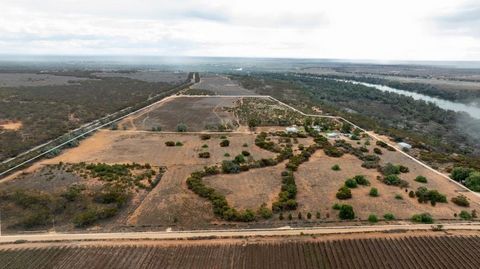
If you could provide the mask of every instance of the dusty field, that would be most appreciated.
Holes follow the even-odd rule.
[[[272,208],[270,207],[277,197],[281,187],[281,178],[280,174],[283,170],[285,166],[285,162],[272,167],[268,167],[260,169],[255,169],[239,174],[225,174],[206,177],[204,180],[207,186],[213,187],[225,195],[227,200],[234,208],[241,209],[249,209],[256,210],[261,204],[266,203],[268,208]]]
[[[177,97],[161,103],[141,113],[133,115],[123,120],[119,125],[119,129],[138,130],[146,130],[150,131],[154,128],[160,127],[162,131],[175,131],[178,124],[183,123],[187,125],[187,131],[219,130],[217,126],[232,127],[228,129],[235,129],[238,125],[238,121],[231,110],[235,105],[238,98],[197,97],[196,97]]]
[[[27,169],[31,173],[47,164],[55,164],[60,162],[71,163],[85,162],[90,163],[104,162],[109,163],[149,163],[156,166],[166,166],[167,170],[159,184],[141,201],[141,205],[129,214],[124,223],[115,222],[122,225],[141,225],[161,227],[179,226],[184,227],[207,227],[214,219],[210,203],[196,195],[187,188],[185,181],[191,172],[203,169],[204,166],[218,164],[239,154],[244,150],[249,151],[255,159],[272,157],[273,153],[260,149],[254,145],[255,135],[251,134],[226,134],[230,142],[230,147],[220,147],[220,135],[213,135],[210,140],[201,140],[199,135],[187,134],[167,134],[147,132],[112,131],[102,130],[82,142],[79,147],[67,150],[61,155],[55,158],[42,161]],[[179,141],[183,143],[183,147],[169,147],[165,146],[165,141]],[[198,152],[209,151],[212,158],[204,159],[198,157]],[[15,186],[16,179],[9,183]],[[33,186],[26,183],[18,186]],[[229,153],[231,157],[224,157],[225,153]],[[205,143],[209,148],[201,148]],[[247,147],[242,146],[247,143]]]
[[[5,268],[175,268],[350,268],[475,268],[480,261],[479,254],[480,238],[475,235],[451,235],[426,233],[428,234],[390,235],[382,234],[375,236],[368,235],[355,239],[309,239],[305,238],[287,239],[278,238],[254,240],[195,241],[183,242],[141,241],[80,243],[67,245],[60,243],[7,245],[0,247],[0,261]]]
[[[184,82],[187,78],[187,73],[179,72],[155,71],[140,71],[136,72],[108,72],[94,73],[93,75],[100,77],[122,77],[134,79],[149,82],[162,82],[171,83],[175,84]]]
[[[75,80],[76,81],[88,80],[89,79],[70,76],[61,76],[46,74],[20,73],[0,73],[0,87],[11,87],[34,86],[41,86],[62,85],[66,85],[75,84]]]
[[[196,84],[191,87],[193,89],[203,90],[207,90],[212,92],[217,95],[256,95],[255,93],[240,86],[240,85],[226,77],[218,75],[207,76],[205,77],[201,75],[200,78],[200,82]]]
[[[454,219],[454,214],[466,209],[452,203],[450,199],[460,194],[467,196],[471,202],[469,210],[475,209],[480,210],[479,198],[450,181],[425,168],[407,157],[397,152],[388,151],[382,148],[383,154],[381,158],[380,165],[387,163],[400,164],[406,166],[410,169],[409,173],[399,175],[401,179],[406,180],[410,186],[406,189],[394,186],[389,186],[375,179],[381,174],[375,169],[366,169],[361,167],[362,161],[350,154],[346,154],[340,158],[327,157],[322,151],[317,151],[308,162],[300,166],[296,175],[296,181],[299,189],[298,193],[299,210],[303,212],[313,212],[320,211],[323,216],[328,214],[335,219],[338,212],[332,209],[333,203],[344,203],[352,205],[357,215],[361,219],[366,220],[370,214],[375,214],[381,218],[386,213],[393,213],[397,219],[410,219],[412,215],[425,212],[431,213],[435,219]],[[411,190],[415,191],[419,186],[435,189],[447,196],[448,203],[438,203],[435,207],[429,204],[419,204],[416,198],[410,198],[407,193]],[[361,186],[352,190],[352,199],[344,200],[338,200],[335,196],[336,192],[344,183],[347,178],[351,178],[356,175],[365,175],[372,185],[367,187]],[[428,184],[420,183],[413,181],[419,174],[428,178]],[[379,192],[379,197],[370,197],[369,192],[371,187],[377,188]],[[341,171],[332,171],[331,166],[339,163]],[[368,146],[371,154],[375,146],[374,140],[372,145]],[[358,146],[355,141],[347,140],[354,146]],[[402,196],[403,200],[395,199],[397,194]]]

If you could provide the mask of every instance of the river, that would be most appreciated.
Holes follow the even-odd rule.
[[[436,104],[439,107],[446,110],[450,110],[458,112],[464,112],[468,114],[472,117],[476,119],[480,119],[480,107],[472,105],[468,105],[463,103],[455,102],[450,101],[413,92],[398,89],[383,85],[361,82],[350,80],[337,80],[339,81],[346,82],[363,85],[365,86],[372,87],[381,91],[387,92],[391,92],[411,97],[416,100],[422,100]]]

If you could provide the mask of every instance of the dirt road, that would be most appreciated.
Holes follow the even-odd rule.
[[[267,229],[247,229],[225,230],[209,230],[187,231],[172,231],[168,230],[164,232],[137,232],[115,233],[54,233],[34,234],[16,235],[0,236],[0,243],[12,243],[21,240],[26,240],[30,242],[53,241],[70,241],[93,240],[144,239],[184,239],[207,238],[211,237],[220,238],[245,237],[266,236],[280,236],[309,235],[347,234],[354,234],[376,232],[411,231],[431,230],[433,226],[442,225],[442,229],[451,231],[460,230],[480,231],[480,223],[439,223],[435,224],[410,224],[388,225],[352,226],[320,227],[294,228],[287,227]]]

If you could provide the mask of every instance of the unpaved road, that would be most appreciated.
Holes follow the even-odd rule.
[[[108,233],[55,233],[33,234],[16,235],[0,236],[0,243],[12,243],[21,240],[26,240],[30,242],[53,241],[70,241],[97,240],[154,239],[158,240],[165,239],[184,239],[207,238],[211,237],[220,238],[245,237],[266,236],[280,236],[309,235],[348,234],[357,234],[375,232],[417,231],[426,230],[431,230],[433,226],[442,225],[444,230],[454,231],[459,230],[480,231],[480,223],[439,223],[435,224],[409,224],[387,225],[351,226],[321,227],[293,228],[287,227],[271,229],[247,229],[225,230],[209,230],[187,231],[144,232]]]

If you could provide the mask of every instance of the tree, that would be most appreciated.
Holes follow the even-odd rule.
[[[187,126],[186,124],[182,123],[181,123],[177,125],[176,128],[177,132],[186,132],[188,127]]]
[[[455,167],[452,171],[450,177],[454,180],[460,182],[462,182],[468,178],[469,176],[474,170],[470,168],[460,167]]]
[[[345,121],[342,125],[341,130],[342,133],[350,133],[353,127],[352,126],[352,125],[346,122]]]
[[[350,220],[355,218],[355,214],[352,206],[344,204],[345,205],[341,205],[339,214],[339,218],[343,220]]]
[[[309,211],[307,214],[307,219],[311,219],[312,215]]]
[[[480,192],[480,172],[471,172],[465,181],[465,186],[474,191],[479,192]]]

